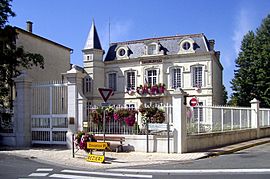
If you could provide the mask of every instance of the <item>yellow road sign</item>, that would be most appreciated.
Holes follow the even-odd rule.
[[[85,159],[89,162],[94,162],[103,163],[105,159],[105,156],[101,155],[98,155],[88,154],[88,157]]]
[[[90,149],[103,150],[107,148],[108,148],[108,143],[106,142],[87,142],[87,149]]]

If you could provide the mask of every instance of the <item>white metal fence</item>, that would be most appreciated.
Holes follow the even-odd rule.
[[[141,134],[145,134],[146,132],[146,120],[142,115],[139,108],[137,108],[134,106],[127,105],[127,106],[116,105],[114,106],[109,107],[113,112],[111,113],[106,110],[106,114],[105,133],[108,134]],[[94,106],[89,106],[87,109],[87,121],[84,121],[88,123],[87,127],[84,127],[84,130],[97,134],[98,133],[103,133],[103,119],[98,119],[101,120],[99,123],[95,120],[91,114],[92,113],[98,111],[99,111],[99,118],[102,118],[103,113],[100,111],[102,111],[102,107]],[[122,109],[124,109],[136,111],[134,125],[130,126],[127,125],[124,120],[120,121],[116,119],[114,115],[117,111]],[[168,121],[171,125],[173,123],[172,114],[172,106],[168,104],[160,104],[158,105],[151,105],[151,107],[155,107],[164,112],[164,115],[165,119],[163,123],[167,123]],[[145,105],[144,107],[148,109],[150,108],[150,105]],[[109,115],[107,114],[110,113]]]
[[[211,106],[198,106],[191,108],[187,107],[187,128],[188,134],[195,134],[211,132],[213,132],[235,130],[251,128],[251,113],[252,109],[250,108],[239,107]]]
[[[54,82],[33,84],[32,87],[32,112],[31,121],[32,139],[32,143],[47,144],[66,144],[66,133],[68,129],[67,108],[67,85],[57,81],[52,81]]]
[[[260,127],[263,127],[270,126],[270,109],[262,108],[260,108],[259,113],[259,121]]]

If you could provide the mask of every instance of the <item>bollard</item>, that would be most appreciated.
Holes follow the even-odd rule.
[[[75,158],[75,154],[74,141],[74,134],[72,134],[72,154],[73,158]]]

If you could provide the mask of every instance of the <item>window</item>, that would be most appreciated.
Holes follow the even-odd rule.
[[[157,84],[157,70],[148,70],[147,73],[147,78],[145,79],[147,79],[146,83],[152,86],[153,85]]]
[[[172,69],[171,73],[171,77],[172,81],[171,80],[172,84],[171,82],[172,85],[171,88],[174,89],[180,88],[181,86],[181,68],[176,68]]]
[[[128,72],[127,73],[126,78],[127,90],[135,90],[135,72],[134,71],[130,71]]]
[[[195,87],[200,87],[202,86],[203,76],[202,77],[203,73],[202,72],[203,68],[200,66],[198,67],[192,67],[192,86]]]
[[[149,45],[148,48],[148,55],[152,55],[157,54],[157,49],[155,44],[151,45]]]
[[[108,83],[109,81],[108,87],[112,89],[114,90],[112,91],[116,91],[117,90],[117,86],[116,73],[110,73],[108,76]]]
[[[126,107],[130,110],[135,110],[135,104],[126,104]]]
[[[91,77],[90,76],[86,76],[84,79],[84,92],[87,93],[91,92]]]
[[[116,55],[117,59],[120,59],[118,60],[123,59],[128,59],[129,57],[129,52],[128,54],[129,50],[128,46],[124,45],[126,46],[120,46],[116,48]]]
[[[189,50],[191,46],[189,42],[184,42],[182,46],[183,49],[185,50]]]
[[[200,107],[199,106],[203,106],[203,102],[199,102],[198,104],[199,105],[195,107],[194,108],[194,120],[197,121],[199,120],[201,123],[203,120],[203,109],[204,108]]]

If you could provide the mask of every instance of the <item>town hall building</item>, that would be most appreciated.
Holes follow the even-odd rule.
[[[180,35],[164,37],[159,37],[128,41],[115,43],[111,43],[107,53],[103,51],[99,38],[94,22],[93,22],[83,51],[83,57],[84,69],[88,75],[84,81],[84,93],[88,100],[88,103],[92,105],[99,105],[102,101],[97,88],[104,87],[113,89],[114,95],[110,98],[109,102],[113,104],[120,104],[129,107],[138,107],[142,104],[165,103],[171,103],[171,95],[181,92],[187,96],[187,105],[191,98],[195,97],[198,101],[199,105],[222,105],[222,74],[223,68],[220,61],[220,52],[214,49],[215,40],[208,40],[204,34],[198,34]]]

